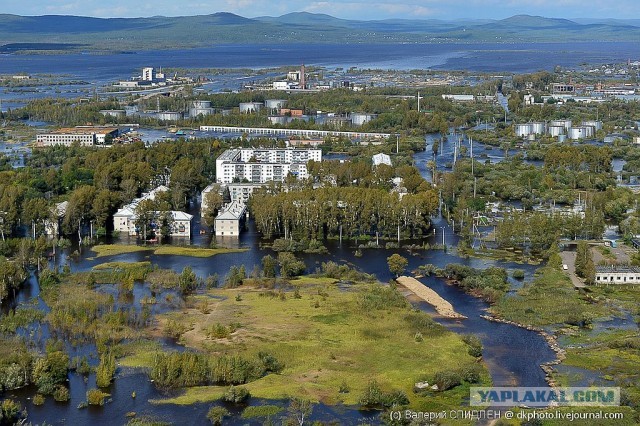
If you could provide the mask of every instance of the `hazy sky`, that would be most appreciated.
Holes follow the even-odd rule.
[[[0,0],[0,13],[8,13],[24,15],[60,14],[105,17],[134,17],[159,15],[172,16],[208,14],[219,12],[229,12],[248,17],[265,16],[277,16],[291,12],[303,11],[329,14],[337,17],[351,19],[375,19],[398,18],[423,19],[490,18],[499,19],[518,14],[539,15],[549,17],[574,18],[633,18],[637,16],[637,0],[435,0],[273,0],[80,0]]]

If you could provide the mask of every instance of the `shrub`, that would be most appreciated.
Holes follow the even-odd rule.
[[[69,389],[66,386],[62,385],[57,385],[53,393],[53,397],[55,401],[61,402],[65,402],[69,401],[70,397]]]
[[[215,406],[210,408],[207,414],[207,417],[213,425],[221,425],[225,417],[229,416],[230,414],[226,408],[218,406]]]
[[[21,413],[22,409],[21,404],[11,399],[4,399],[0,404],[0,424],[15,424],[22,415]]]
[[[369,382],[366,388],[361,396],[359,400],[359,404],[364,407],[369,408],[373,408],[378,407],[381,405],[383,397],[383,393],[378,384],[376,380]]]
[[[269,353],[265,352],[259,352],[258,357],[262,364],[265,372],[270,372],[277,373],[281,372],[285,365],[279,361],[276,357]]]
[[[512,277],[516,279],[523,279],[525,276],[525,272],[521,269],[515,269],[512,273]]]
[[[409,400],[407,396],[404,391],[398,390],[391,391],[393,392],[383,394],[382,403],[383,407],[389,407],[400,406],[409,404]]]
[[[247,389],[243,387],[239,387],[231,386],[224,394],[222,398],[224,402],[240,403],[246,400],[250,397],[250,393]]]
[[[459,369],[459,373],[462,379],[468,383],[475,384],[480,382],[481,368],[477,365],[470,365]]]
[[[45,398],[41,393],[40,395],[39,393],[34,396],[32,401],[34,405],[39,406],[44,404],[45,402]]]
[[[481,341],[477,336],[468,334],[462,336],[462,340],[469,346],[468,351],[469,355],[476,357],[482,357],[482,349],[483,349]]]
[[[96,385],[99,387],[105,387],[109,386],[112,380],[115,373],[116,367],[116,363],[114,355],[110,353],[101,355],[100,359],[100,363],[96,369]]]
[[[462,379],[459,373],[452,371],[441,371],[436,373],[434,377],[434,381],[437,385],[439,390],[443,391],[451,389],[461,384]]]
[[[100,406],[104,405],[105,398],[109,396],[109,394],[103,392],[98,389],[94,388],[89,390],[88,390],[86,394],[87,400],[87,404],[90,405],[96,405]]]

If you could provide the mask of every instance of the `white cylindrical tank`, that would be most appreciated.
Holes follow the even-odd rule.
[[[257,112],[261,110],[263,106],[264,105],[260,102],[245,102],[239,104],[239,108],[241,113],[248,113]]]
[[[278,110],[284,108],[287,104],[287,100],[277,99],[269,99],[265,100],[265,107],[270,109],[274,109]]]
[[[362,125],[371,120],[377,117],[377,115],[375,114],[361,113],[355,113],[355,112],[350,114],[351,123],[356,126],[358,126]]]
[[[559,134],[558,137],[558,142],[565,142],[566,140],[566,135],[564,134]]]
[[[584,120],[586,121],[582,121],[582,126],[591,127],[592,127],[597,131],[602,129],[602,123],[601,121],[593,120]]]
[[[566,130],[564,126],[552,125],[551,124],[548,128],[548,132],[550,136],[555,137],[559,136],[560,135],[564,135]]]
[[[572,121],[570,120],[553,120],[550,122],[550,126],[562,126],[567,130],[569,130],[572,126]]]
[[[532,131],[532,127],[530,123],[525,123],[527,124],[515,124],[514,129],[515,133],[517,137],[526,137],[533,133]]]
[[[207,108],[211,108],[211,101],[203,100],[197,100],[192,102],[192,107],[195,108],[203,108],[201,109]]]
[[[570,128],[568,133],[568,137],[573,140],[583,139],[587,137],[587,127],[583,127],[582,126],[578,127],[574,127]]]
[[[594,137],[595,133],[595,128],[592,126],[580,126],[583,127],[585,130],[585,138],[590,138]]]
[[[118,117],[123,117],[126,115],[126,111],[123,109],[121,110],[100,110],[100,113],[105,116]]]
[[[544,122],[531,122],[530,124],[532,133],[540,135],[544,134],[546,130],[546,123]]]
[[[156,118],[163,121],[176,121],[182,119],[183,116],[181,112],[176,112],[167,111],[163,112],[160,112],[156,113]]]
[[[289,117],[283,116],[269,116],[268,118],[272,124],[283,124],[281,125],[287,124],[288,120]]]

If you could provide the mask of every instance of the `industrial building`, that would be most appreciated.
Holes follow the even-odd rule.
[[[240,113],[252,113],[260,111],[263,107],[263,103],[259,102],[244,102],[239,104],[239,107]]]
[[[63,128],[47,133],[37,135],[37,141],[38,145],[45,146],[61,145],[70,146],[76,141],[82,146],[104,145],[109,144],[113,138],[117,137],[119,133],[119,129],[115,127],[97,127],[79,126],[72,128]]]
[[[189,117],[193,118],[200,115],[204,116],[214,114],[215,110],[211,105],[211,101],[202,100],[192,101],[192,105],[189,110]]]
[[[216,160],[216,182],[221,183],[230,183],[244,181],[254,183],[263,183],[271,181],[282,182],[290,174],[295,176],[299,179],[305,179],[309,176],[306,165],[309,160],[322,161],[322,151],[318,149],[299,149],[295,148],[275,149],[266,149],[238,148],[224,151]]]
[[[534,139],[536,135],[541,135],[546,134],[552,137],[557,137],[561,141],[565,140],[565,136],[573,140],[591,138],[595,136],[597,131],[602,129],[602,121],[590,120],[582,121],[582,126],[574,126],[571,120],[551,120],[548,125],[544,122],[532,122],[528,123],[514,124],[514,132],[517,137]]]
[[[640,268],[629,266],[596,266],[595,283],[598,284],[640,284]]]
[[[114,231],[125,233],[130,236],[135,236],[140,235],[143,231],[137,227],[136,223],[137,219],[136,209],[140,202],[147,200],[154,200],[158,194],[170,190],[165,186],[162,185],[134,200],[121,208],[114,214],[113,221]],[[171,211],[172,219],[170,236],[175,237],[191,237],[191,223],[193,216],[187,213],[180,211]],[[155,212],[157,216],[162,212]],[[153,229],[146,231],[150,233]]]
[[[355,126],[360,126],[376,118],[378,114],[356,113],[355,112],[350,114],[350,116],[351,124]]]

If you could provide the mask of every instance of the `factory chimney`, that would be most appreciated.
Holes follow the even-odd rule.
[[[302,63],[300,70],[300,89],[306,89],[305,67]]]

